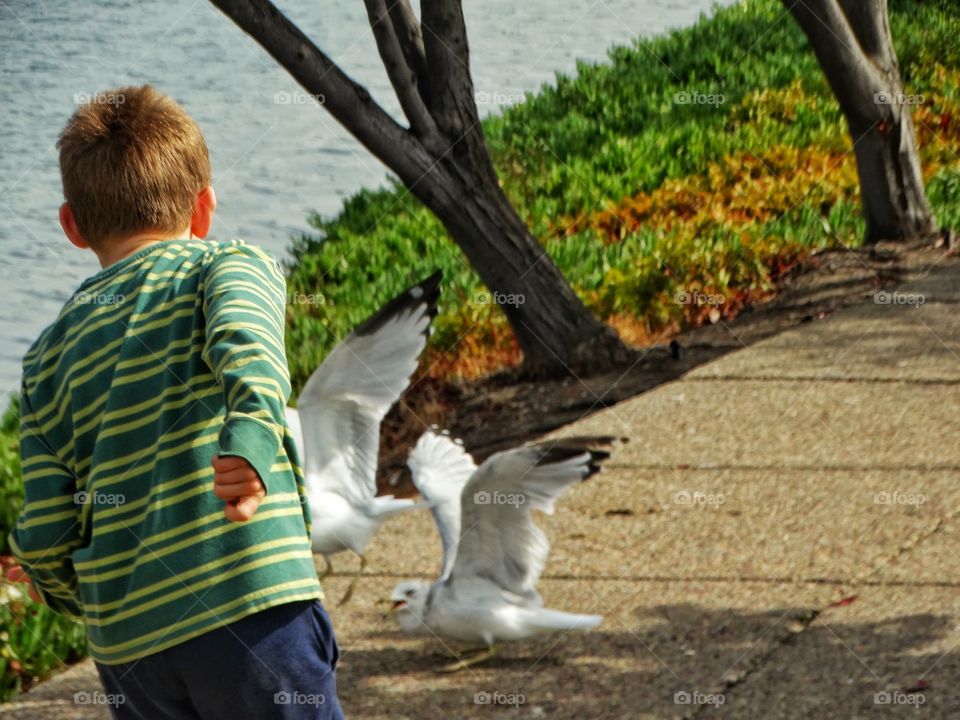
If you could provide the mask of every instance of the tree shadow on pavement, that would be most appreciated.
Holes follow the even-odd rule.
[[[920,708],[926,718],[960,718],[960,653],[956,617],[921,612],[872,622],[843,618],[851,608],[836,608],[818,616],[807,608],[780,608],[757,612],[708,608],[689,603],[635,609],[632,617],[608,618],[600,630],[501,646],[492,662],[453,674],[438,674],[435,669],[450,660],[438,640],[405,638],[394,632],[375,633],[348,649],[338,674],[339,693],[348,718],[483,718],[504,716],[559,718],[655,718],[716,717],[741,719],[897,717]]]

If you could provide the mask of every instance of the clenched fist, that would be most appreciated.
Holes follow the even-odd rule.
[[[216,455],[211,462],[215,471],[214,482],[214,492],[217,497],[225,501],[225,516],[232,521],[246,521],[252,518],[259,506],[261,500],[266,494],[265,488],[257,472],[244,458],[237,456],[222,456]]]

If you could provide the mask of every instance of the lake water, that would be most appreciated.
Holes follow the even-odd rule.
[[[209,144],[219,205],[212,237],[245,237],[283,257],[292,237],[309,229],[306,218],[313,210],[325,215],[335,214],[344,198],[361,188],[381,186],[387,170],[314,102],[298,91],[298,86],[259,46],[205,0],[103,0],[65,3],[36,0],[0,0],[0,113],[0,398],[19,387],[19,364],[25,350],[82,280],[99,269],[92,254],[69,246],[58,227],[57,212],[62,199],[55,145],[57,135],[83,95],[121,85],[152,83],[178,100],[199,123]],[[715,4],[710,0],[605,0],[594,2],[563,0],[469,0],[464,4],[477,94],[491,100],[480,107],[484,115],[553,80],[555,72],[573,72],[577,58],[602,63],[609,47],[689,24]],[[396,117],[400,111],[378,58],[361,0],[279,0],[278,6]]]

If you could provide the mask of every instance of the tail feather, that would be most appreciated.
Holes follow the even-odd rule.
[[[375,496],[372,508],[374,516],[379,517],[388,517],[398,513],[428,507],[429,503],[416,501],[409,499],[401,499],[395,498],[391,495]]]
[[[586,615],[547,609],[538,609],[532,613],[530,622],[541,630],[572,630],[593,628],[601,623],[603,618],[599,615]]]

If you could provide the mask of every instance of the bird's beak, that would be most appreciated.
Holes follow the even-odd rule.
[[[392,602],[391,607],[383,614],[382,619],[387,620],[385,619],[389,617],[400,608],[406,605],[406,600],[399,600],[393,601],[386,599],[381,602],[385,603]]]

